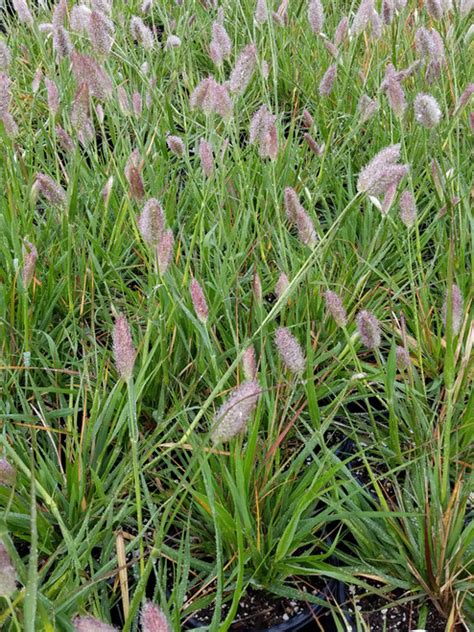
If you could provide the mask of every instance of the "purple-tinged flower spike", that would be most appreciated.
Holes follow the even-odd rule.
[[[304,371],[306,366],[306,362],[304,354],[300,345],[296,338],[292,335],[288,329],[284,327],[279,327],[275,333],[275,342],[277,349],[284,364],[292,373],[300,373]]]
[[[288,276],[283,272],[281,272],[279,277],[275,285],[275,295],[279,298],[285,293],[288,288],[290,283],[289,282]]]
[[[331,93],[337,74],[337,66],[334,64],[328,68],[323,77],[319,85],[319,92],[320,96],[327,96]]]
[[[216,444],[228,441],[245,430],[248,422],[258,403],[259,398],[261,394],[261,388],[256,380],[244,382],[238,387],[234,389],[226,402],[220,407],[215,416],[213,428],[211,434],[212,443]]]
[[[257,372],[256,357],[254,346],[250,345],[245,351],[242,357],[242,362],[243,372],[246,380],[251,381],[255,380]]]
[[[320,145],[316,142],[314,138],[308,133],[304,133],[303,137],[306,143],[312,152],[318,157],[323,155],[325,150],[325,145],[324,143]]]
[[[74,152],[76,145],[72,139],[69,135],[60,125],[56,125],[55,130],[58,138],[59,144],[62,149],[66,154],[70,154]]]
[[[345,327],[347,324],[347,314],[341,299],[335,292],[328,290],[324,292],[324,296],[327,310],[332,316],[334,320],[339,327]]]
[[[80,143],[84,146],[91,142],[94,136],[94,128],[89,113],[89,91],[87,83],[83,83],[76,93],[73,101],[70,116],[72,125],[77,133]]]
[[[113,84],[110,78],[97,61],[87,55],[83,55],[74,50],[71,55],[72,69],[77,83],[80,85],[84,83],[88,86],[90,96],[95,97],[101,100],[105,100],[111,96]]]
[[[167,135],[166,142],[171,152],[177,156],[183,157],[185,151],[185,147],[184,143],[180,137],[172,135]]]
[[[237,59],[236,64],[230,75],[229,81],[229,85],[231,93],[239,95],[243,93],[250,82],[257,64],[257,49],[255,44],[251,43],[244,47]]]
[[[232,43],[228,34],[224,26],[217,21],[212,24],[212,38],[209,47],[209,53],[212,60],[217,66],[220,66],[224,60],[231,56],[232,49]]]
[[[397,366],[400,370],[404,369],[408,369],[412,364],[409,352],[404,346],[396,346],[396,362]]]
[[[389,146],[378,153],[360,173],[357,182],[357,190],[360,192],[365,192],[370,195],[378,196],[386,194],[387,190],[394,185],[398,185],[400,181],[408,172],[408,165],[402,165],[396,164],[400,156],[400,144]]]
[[[214,170],[214,161],[213,152],[211,147],[209,143],[205,140],[201,138],[199,145],[199,152],[201,167],[206,177],[210,178],[213,174]]]
[[[29,26],[33,26],[34,22],[34,19],[26,1],[27,0],[13,0],[13,6],[17,14],[19,21],[28,25]]]
[[[25,252],[23,265],[22,272],[22,279],[23,287],[27,288],[32,280],[34,275],[38,253],[36,247],[31,243],[25,240]]]
[[[363,310],[358,313],[356,317],[356,323],[359,335],[363,343],[367,348],[372,350],[378,348],[381,343],[381,335],[379,323],[374,314],[367,310]]]
[[[9,111],[11,98],[10,89],[11,80],[6,73],[0,73],[0,117],[4,116]]]
[[[359,100],[357,109],[360,114],[360,118],[361,124],[371,119],[379,109],[379,102],[375,99],[371,99],[367,94],[362,94]]]
[[[112,20],[100,11],[93,10],[90,15],[87,27],[88,33],[92,46],[97,53],[101,55],[108,55],[113,44],[115,30]]]
[[[43,72],[41,67],[40,67],[36,70],[32,83],[32,92],[35,96],[38,91],[43,77]]]
[[[306,245],[313,248],[317,241],[317,237],[312,220],[310,218],[304,208],[299,201],[299,199],[295,191],[290,187],[285,188],[285,207],[287,216],[291,224],[297,227],[299,239]]]
[[[0,40],[0,72],[7,72],[11,61],[11,53],[9,48],[6,43],[2,40]]]
[[[171,34],[167,37],[165,48],[168,49],[179,48],[181,45],[181,40],[177,35]]]
[[[193,278],[190,284],[190,292],[193,305],[196,314],[198,318],[201,322],[206,323],[207,321],[209,312],[207,302],[203,291],[200,285],[197,280]]]
[[[324,12],[321,0],[310,0],[308,6],[308,19],[312,32],[316,35],[322,32],[324,23]]]
[[[157,246],[162,238],[164,227],[164,215],[162,207],[158,200],[154,198],[150,198],[145,204],[143,210],[138,219],[138,228],[145,242],[150,245]]]
[[[257,305],[261,305],[263,301],[263,293],[261,280],[259,274],[255,269],[252,279],[252,289],[254,301]]]
[[[142,632],[172,632],[166,617],[160,608],[154,604],[148,601],[141,607],[141,620]]]
[[[324,45],[331,56],[335,59],[337,59],[339,55],[339,51],[338,47],[333,44],[329,39],[324,39],[323,41]]]
[[[374,0],[362,0],[356,13],[353,21],[351,30],[356,36],[363,32],[367,28],[371,22],[374,12],[375,14]]]
[[[7,551],[1,539],[0,541],[0,597],[9,597],[15,592],[16,588],[17,574]]]
[[[402,117],[406,109],[406,104],[405,95],[403,89],[392,64],[391,63],[387,65],[385,77],[381,85],[381,89],[385,91],[391,108],[397,117]]]
[[[93,10],[99,11],[110,17],[112,10],[112,0],[91,0],[91,6]]]
[[[232,116],[233,104],[226,85],[221,85],[211,76],[200,82],[191,95],[190,100],[190,105],[192,109],[201,108],[205,114],[218,113],[223,119],[228,119]]]
[[[140,202],[144,197],[145,194],[143,180],[141,175],[142,163],[140,155],[137,149],[135,149],[130,156],[125,166],[124,173],[129,185],[131,197]]]
[[[8,462],[6,458],[0,458],[0,485],[13,486],[15,482],[16,478],[16,471],[14,467]]]
[[[254,16],[254,20],[256,24],[260,25],[264,23],[268,20],[268,15],[267,0],[257,0]]]
[[[64,24],[67,14],[67,4],[66,0],[60,0],[55,6],[52,17],[52,24],[53,46],[57,59],[60,60],[71,55],[73,50],[73,46],[68,33],[65,28]]]
[[[134,114],[139,119],[142,113],[142,99],[141,95],[138,91],[134,91],[132,95],[132,106]]]
[[[73,625],[76,632],[117,632],[117,628],[101,621],[100,620],[90,616],[77,616],[73,621]]]
[[[130,25],[130,29],[132,36],[134,40],[141,44],[145,50],[151,50],[154,45],[154,39],[153,32],[146,26],[141,18],[134,16],[131,20]]]
[[[273,18],[276,23],[280,26],[285,27],[288,22],[288,8],[289,0],[281,0],[279,7],[278,6],[277,11],[272,13]]]
[[[435,20],[441,20],[444,14],[443,7],[440,0],[425,0],[426,9],[431,18]]]
[[[34,186],[50,204],[60,206],[65,204],[67,199],[66,193],[62,187],[58,184],[48,175],[41,173],[37,173]]]
[[[87,32],[89,26],[89,22],[91,13],[91,9],[82,3],[81,5],[75,5],[71,8],[70,15],[70,19],[69,24],[71,29],[76,32],[83,34]]]
[[[439,105],[435,98],[428,94],[418,94],[414,103],[414,108],[416,121],[421,125],[429,129],[436,127],[439,123],[442,115]]]
[[[137,353],[133,344],[130,329],[126,317],[120,313],[116,319],[113,331],[113,353],[116,367],[120,376],[125,382],[129,381],[132,375]]]
[[[263,158],[268,157],[272,160],[276,159],[278,152],[278,135],[275,123],[277,117],[272,114],[264,104],[256,111],[251,120],[249,134],[249,140],[250,144],[258,144],[259,150],[259,155]]]
[[[334,45],[338,47],[343,43],[347,36],[348,30],[349,21],[347,17],[343,16],[338,24],[335,31],[334,38]]]
[[[382,0],[382,9],[381,11],[383,23],[386,25],[390,25],[393,21],[395,8],[394,5],[393,0]]]
[[[474,93],[474,83],[470,83],[463,92],[459,98],[455,108],[456,113],[466,106],[469,101]]]
[[[296,219],[299,212],[306,212],[304,208],[301,204],[298,196],[295,190],[291,187],[286,187],[284,193],[284,200],[286,213],[287,217],[292,224],[296,223]]]
[[[400,216],[401,220],[406,227],[409,228],[415,224],[417,215],[416,204],[414,196],[410,190],[406,189],[402,193],[400,197]]]
[[[52,116],[55,117],[59,109],[59,92],[56,83],[47,77],[46,76],[44,80],[47,92],[47,96],[48,108]]]
[[[457,335],[459,333],[463,319],[464,302],[460,288],[456,284],[452,284],[451,293],[451,322],[453,335]],[[444,326],[447,327],[448,294],[448,290],[446,293],[445,300],[442,307],[442,317]]]
[[[161,238],[156,248],[158,268],[162,277],[166,273],[171,263],[173,255],[174,243],[174,238],[173,233],[171,229],[166,229],[163,233]]]
[[[305,129],[310,130],[314,127],[315,123],[314,124],[314,119],[309,110],[305,108],[303,111],[302,116],[302,124]]]
[[[459,11],[462,17],[464,17],[468,15],[474,8],[474,1],[472,0],[460,0],[459,3]]]

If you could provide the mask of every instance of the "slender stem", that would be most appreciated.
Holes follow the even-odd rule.
[[[131,377],[127,383],[128,400],[129,410],[129,432],[131,447],[135,489],[135,498],[137,514],[137,526],[139,542],[140,556],[140,575],[144,573],[145,566],[144,557],[143,526],[141,492],[138,447],[138,426],[136,412],[136,401],[133,377]]]

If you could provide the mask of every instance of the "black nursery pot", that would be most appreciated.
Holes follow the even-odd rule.
[[[286,621],[267,627],[253,627],[250,621],[236,621],[230,629],[233,632],[309,632],[316,629],[314,623],[316,618],[322,623],[324,620],[324,628],[326,632],[331,632],[335,630],[329,610],[321,605],[313,604],[305,604],[305,610],[293,616]],[[336,580],[329,580],[323,592],[316,595],[321,599],[331,599],[337,603],[345,598],[345,588],[341,583]],[[185,625],[185,629],[191,630],[194,629],[198,630],[209,625],[192,616]]]

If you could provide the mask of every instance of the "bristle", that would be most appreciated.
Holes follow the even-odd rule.
[[[113,351],[116,368],[120,376],[125,382],[131,379],[136,357],[136,351],[132,339],[129,326],[126,317],[120,313],[116,319],[113,331]]]
[[[339,327],[345,327],[347,324],[347,314],[341,299],[335,292],[328,290],[324,292],[324,296],[327,310],[332,316]]]
[[[141,628],[142,632],[171,632],[171,628],[168,623],[167,618],[159,607],[148,600],[141,608]]]
[[[207,321],[209,312],[207,302],[203,291],[200,285],[196,279],[192,279],[190,286],[190,292],[193,305],[196,314],[198,318],[201,322],[206,323]]]
[[[275,334],[275,344],[282,360],[286,367],[293,373],[297,374],[303,372],[306,367],[306,361],[300,345],[296,339],[286,327],[279,327]]]
[[[254,380],[243,383],[233,391],[227,401],[220,407],[215,416],[211,437],[214,444],[216,444],[228,441],[240,433],[244,431],[251,416],[257,405],[261,393],[261,389],[258,383]]]
[[[371,350],[378,348],[381,343],[381,338],[380,327],[377,319],[373,313],[367,310],[363,310],[357,314],[356,322],[359,335],[364,345]]]
[[[242,50],[231,73],[229,80],[229,85],[231,93],[238,94],[242,94],[250,82],[254,72],[257,62],[257,50],[255,44],[251,43]]]

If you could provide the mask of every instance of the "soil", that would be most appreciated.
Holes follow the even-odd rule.
[[[307,614],[310,627],[304,629],[319,629],[314,622],[317,617],[327,618],[325,610],[316,606],[312,613],[312,606],[308,602],[272,595],[249,587],[240,602],[234,621],[229,630],[233,632],[261,632],[291,622],[296,625],[295,617],[302,618]],[[330,586],[321,578],[312,576],[310,584],[299,586],[300,589],[323,599],[330,595]],[[186,627],[191,629],[210,624],[214,611],[214,606],[210,606],[195,613]],[[230,607],[230,601],[222,605],[222,615],[225,616]]]

